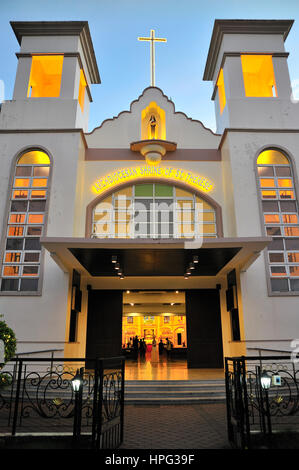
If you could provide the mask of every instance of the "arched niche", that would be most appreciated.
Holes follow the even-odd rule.
[[[161,108],[154,102],[151,102],[146,108],[142,110],[141,115],[141,140],[155,139],[166,140],[166,130],[165,115],[165,111]]]

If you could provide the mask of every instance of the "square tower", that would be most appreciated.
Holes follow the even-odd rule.
[[[86,132],[88,127],[89,104],[92,100],[90,89],[90,84],[100,83],[100,78],[91,38],[87,21],[50,21],[42,22],[38,21],[20,22],[11,22],[12,28],[20,45],[20,50],[17,54],[18,64],[12,101],[3,102],[0,118],[0,129],[17,129],[81,128]]]
[[[285,50],[284,43],[293,24],[293,20],[215,20],[214,26],[203,79],[212,81],[214,87],[212,98],[215,102],[217,132],[222,133],[227,128],[289,129],[297,126],[299,115],[298,108],[292,100],[292,94],[287,61],[288,54]]]

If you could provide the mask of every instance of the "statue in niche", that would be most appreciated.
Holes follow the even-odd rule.
[[[154,115],[151,115],[150,120],[149,118],[150,130],[150,135],[151,139],[155,139],[156,133],[156,129],[157,123],[156,119]]]

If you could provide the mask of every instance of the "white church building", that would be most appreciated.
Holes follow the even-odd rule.
[[[0,312],[16,334],[18,353],[53,350],[60,357],[108,357],[122,354],[131,338],[136,335],[150,344],[153,340],[172,341],[174,352],[192,368],[223,368],[223,357],[256,354],[258,350],[291,351],[291,341],[299,337],[299,224],[298,220],[299,106],[293,99],[284,43],[293,24],[293,20],[215,20],[203,78],[212,82],[217,126],[216,133],[185,114],[156,86],[147,87],[119,116],[107,119],[92,131],[88,132],[89,107],[92,100],[90,85],[101,83],[88,23],[81,21],[12,22],[11,27],[20,45],[13,97],[2,103],[0,114],[0,227],[1,233]]]

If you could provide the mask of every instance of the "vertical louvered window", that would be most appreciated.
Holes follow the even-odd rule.
[[[271,236],[273,240],[268,247],[267,252],[267,259],[272,292],[289,292],[299,291],[299,235],[298,202],[297,200],[292,169],[289,159],[281,152],[277,150],[265,150],[259,156],[257,160],[257,165],[259,189],[262,203],[263,219],[266,235]]]
[[[23,154],[18,160],[15,168],[14,177],[10,194],[9,208],[6,237],[2,263],[1,282],[1,292],[37,292],[39,287],[41,252],[40,238],[43,234],[45,222],[50,168],[50,158],[44,151],[34,150]]]

